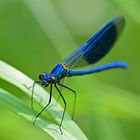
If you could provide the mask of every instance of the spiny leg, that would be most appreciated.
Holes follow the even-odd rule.
[[[58,85],[60,85],[60,86],[65,88],[73,92],[74,94],[74,103],[72,115],[72,120],[74,117],[76,104],[76,91],[75,91],[72,89],[66,86],[59,83]]]
[[[60,95],[60,96],[62,99],[64,103],[64,111],[63,112],[61,121],[59,127],[61,134],[62,136],[63,133],[61,128],[63,121],[66,109],[66,104],[67,106],[65,99],[59,89],[55,83],[55,87]]]
[[[52,83],[50,86],[50,94],[49,101],[45,107],[37,114],[34,120],[33,124],[35,124],[36,120],[46,108],[47,108],[51,101],[52,95]]]

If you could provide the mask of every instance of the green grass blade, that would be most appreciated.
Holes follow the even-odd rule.
[[[0,61],[0,78],[1,78],[6,81],[14,85],[20,89],[28,95],[31,96],[31,91],[30,91],[23,85],[31,86],[33,84],[33,80],[32,80],[24,74],[18,70],[2,61]],[[65,116],[63,123],[63,127],[72,135],[79,139],[87,140],[87,138],[83,132],[80,129],[74,121],[72,121],[70,116],[66,113]],[[47,111],[53,118],[55,120],[59,123],[60,123],[62,116],[63,108],[52,98],[51,106],[45,110],[47,110]],[[47,92],[44,89],[37,85],[35,88],[34,97],[34,99],[38,102],[44,107],[48,102],[49,97]],[[40,102],[41,100],[41,104]]]
[[[59,55],[63,57],[68,54],[66,54],[66,49],[67,51],[67,52],[71,52],[71,51],[72,48],[76,48],[77,46],[70,33],[66,27],[64,23],[58,14],[55,8],[50,0],[39,0],[41,1],[35,0],[23,0],[29,9],[32,13],[36,20],[40,25],[43,31],[52,43],[54,48],[58,51]],[[64,55],[62,56],[62,53]]]
[[[33,117],[34,119],[35,114],[36,114],[34,110],[31,109],[25,105],[18,99],[6,91],[0,88],[0,105],[4,106],[4,107],[8,108],[12,111],[16,113],[24,118],[29,121],[32,121]],[[58,126],[48,121],[46,120],[48,119],[44,119],[40,117],[39,118],[39,119],[36,124],[39,127],[44,131],[46,132],[55,139],[58,140],[76,140],[76,138],[70,134],[65,130],[63,131],[63,135],[60,135],[60,131]]]

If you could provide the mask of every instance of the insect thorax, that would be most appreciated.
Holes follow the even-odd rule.
[[[57,81],[59,81],[66,76],[67,72],[67,69],[62,65],[64,64],[57,64],[53,69],[51,72],[51,75],[55,77],[56,77]]]

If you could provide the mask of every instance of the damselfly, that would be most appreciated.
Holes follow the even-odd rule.
[[[59,126],[61,134],[62,134],[62,130],[61,128],[65,113],[66,107],[66,101],[59,87],[62,87],[67,89],[71,91],[75,94],[75,101],[76,99],[76,92],[72,89],[61,83],[59,82],[66,77],[80,76],[83,75],[95,73],[114,68],[125,68],[127,67],[127,63],[121,61],[108,63],[103,65],[90,68],[82,70],[72,70],[72,68],[75,68],[81,66],[85,66],[87,65],[96,63],[98,61],[108,53],[122,32],[123,28],[124,28],[125,22],[124,18],[120,16],[115,18],[108,23],[92,37],[79,48],[76,50],[68,57],[61,63],[57,64],[52,70],[50,73],[41,73],[39,76],[39,80],[34,82],[32,89],[31,105],[33,108],[33,98],[34,88],[35,84],[40,84],[45,87],[50,86],[50,96],[48,104],[41,110],[35,118],[34,123],[35,123],[38,117],[47,107],[50,104],[52,95],[52,90],[53,86],[55,87],[58,92],[64,103],[64,110],[63,112],[61,121]]]

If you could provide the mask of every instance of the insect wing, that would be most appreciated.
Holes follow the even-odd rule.
[[[63,62],[66,67],[71,68],[80,66],[84,66],[90,64],[92,64],[98,61],[103,57],[109,52],[116,41],[117,39],[120,35],[124,27],[125,23],[125,21],[123,17],[118,17],[116,18],[115,18],[108,23],[98,32],[86,42],[79,48],[72,53],[69,57],[64,60],[64,62]]]

